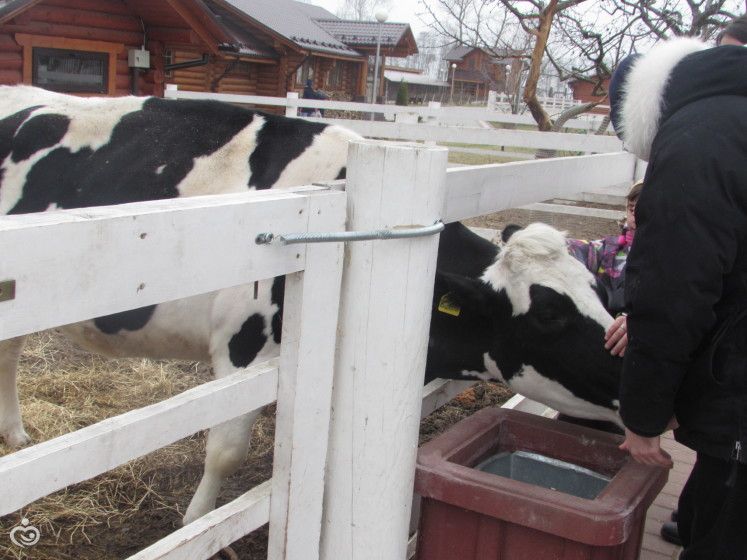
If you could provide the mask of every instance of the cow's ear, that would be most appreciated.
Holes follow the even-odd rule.
[[[515,224],[509,224],[505,226],[501,232],[501,240],[504,244],[509,240],[512,235],[523,228],[522,226]]]
[[[488,317],[493,306],[493,301],[496,295],[492,289],[480,280],[453,274],[437,272],[434,285],[434,313],[438,312],[457,317],[470,316],[470,317],[481,316]]]

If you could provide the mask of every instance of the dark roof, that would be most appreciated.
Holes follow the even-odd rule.
[[[231,40],[229,44],[220,49],[224,51],[234,52],[243,57],[278,58],[277,53],[269,46],[259,41],[254,33],[245,26],[240,23],[233,15],[224,8],[209,1],[207,4],[212,12],[215,19],[229,36]]]
[[[336,17],[333,13],[320,6],[315,5],[300,1],[292,0],[292,2],[296,8],[300,10],[312,19],[335,19]]]
[[[343,43],[328,33],[314,22],[303,9],[299,9],[293,0],[221,0],[224,4],[228,4],[273,32],[296,44],[300,48],[318,52],[333,54],[350,57],[360,57],[360,55]]]
[[[315,20],[319,25],[336,38],[348,45],[355,46],[376,46],[380,25],[381,29],[381,45],[397,45],[409,29],[409,25],[405,23],[386,23],[380,24],[376,21],[360,21],[336,19]]]
[[[451,61],[456,61],[460,60],[467,54],[472,51],[475,47],[462,45],[455,47],[444,56],[444,60]]]
[[[39,2],[41,0],[0,0],[0,22],[2,22],[6,19],[14,16],[18,12]]]
[[[444,60],[449,61],[460,61],[468,54],[476,50],[479,50],[485,53],[497,63],[507,58],[511,58],[511,54],[506,50],[499,51],[485,48],[464,45],[460,45],[455,47],[444,56]]]

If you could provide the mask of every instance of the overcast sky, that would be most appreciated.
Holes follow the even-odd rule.
[[[418,33],[427,29],[417,16],[421,9],[418,5],[418,0],[393,0],[391,9],[389,13],[388,21],[399,23],[409,23],[416,38]],[[302,0],[302,1],[323,7],[332,13],[336,13],[343,0]]]

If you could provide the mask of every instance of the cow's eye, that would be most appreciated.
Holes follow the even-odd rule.
[[[569,323],[569,315],[558,309],[542,309],[533,314],[538,327],[543,330],[553,330],[565,328]]]

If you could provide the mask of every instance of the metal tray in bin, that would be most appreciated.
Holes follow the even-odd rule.
[[[520,450],[512,452],[501,452],[490,457],[476,465],[475,469],[523,482],[562,492],[585,499],[595,499],[607,485],[611,479],[593,471],[574,464],[535,453]]]

